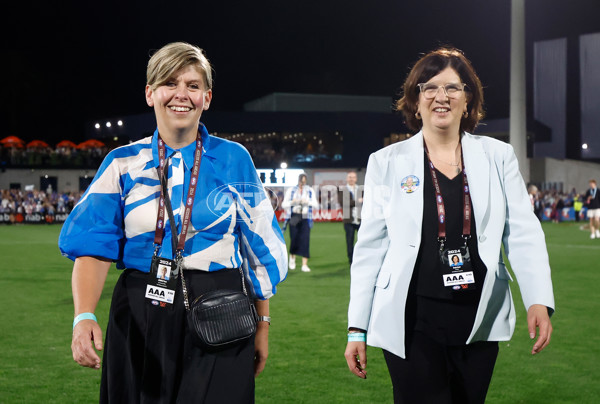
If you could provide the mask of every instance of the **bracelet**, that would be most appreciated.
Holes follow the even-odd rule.
[[[85,320],[93,320],[97,322],[97,320],[96,316],[92,313],[88,312],[83,312],[85,313],[81,313],[74,318],[73,325],[73,330],[75,327],[80,321]]]
[[[362,342],[366,342],[366,334],[362,332],[351,332],[353,333],[348,333],[348,342],[357,342],[355,341]]]
[[[270,326],[271,321],[271,317],[269,316],[259,316],[258,319],[258,321],[262,321],[267,322]]]

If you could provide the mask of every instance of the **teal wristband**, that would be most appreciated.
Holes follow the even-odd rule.
[[[74,318],[73,325],[73,330],[75,327],[80,321],[85,320],[93,320],[97,322],[97,320],[96,316],[92,313],[88,312],[83,312],[85,313],[81,313]]]
[[[366,342],[366,334],[361,332],[355,332],[353,333],[348,333],[348,342],[356,342],[354,341],[362,342]]]

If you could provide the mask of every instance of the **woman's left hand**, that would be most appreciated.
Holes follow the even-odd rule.
[[[527,315],[527,319],[529,334],[531,339],[535,338],[537,329],[539,329],[539,336],[532,349],[532,355],[541,352],[549,343],[553,328],[548,314],[548,309],[545,305],[535,304],[528,309]]]
[[[268,341],[269,323],[261,321],[258,324],[255,339],[255,355],[254,362],[255,378],[264,370],[266,363],[268,355]]]

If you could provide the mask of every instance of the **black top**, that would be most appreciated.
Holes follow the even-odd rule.
[[[412,326],[416,330],[423,332],[439,342],[448,345],[464,345],[472,329],[475,316],[486,274],[486,268],[478,253],[475,219],[473,214],[471,222],[471,238],[468,243],[475,280],[475,289],[454,291],[444,286],[442,277],[443,273],[439,253],[437,208],[435,200],[435,192],[426,154],[423,187],[424,187],[424,200],[421,243],[409,291],[409,299],[412,298],[412,305],[407,316],[407,329]],[[462,237],[463,227],[463,189],[462,174],[450,179],[436,169],[439,184],[446,212],[446,227],[447,239],[445,248],[456,249],[465,244]]]
[[[587,190],[585,197],[586,202],[589,197],[592,197],[588,205],[588,209],[599,209],[600,207],[600,189],[597,188],[593,189],[591,188]]]

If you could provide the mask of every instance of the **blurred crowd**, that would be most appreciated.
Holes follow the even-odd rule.
[[[0,214],[15,214],[30,215],[36,213],[46,215],[53,215],[63,213],[70,213],[73,208],[83,193],[84,192],[65,192],[59,193],[53,190],[49,187],[46,191],[36,190],[22,190],[18,189],[4,190],[0,190],[1,195],[0,208]]]
[[[538,218],[542,220],[544,216],[544,212],[550,211],[549,218],[554,222],[559,222],[563,220],[561,213],[564,208],[574,208],[576,221],[580,220],[580,213],[587,204],[585,198],[585,191],[579,194],[574,187],[570,192],[551,190],[539,191],[536,186],[531,185],[528,189],[535,213]]]
[[[53,149],[48,147],[42,148],[30,148],[0,147],[0,163],[3,168],[33,168],[37,167],[54,168],[97,168],[100,164],[108,151],[108,147],[92,147],[83,149],[71,147],[58,147]]]

